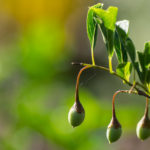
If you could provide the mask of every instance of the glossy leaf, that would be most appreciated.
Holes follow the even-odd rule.
[[[116,29],[114,39],[114,46],[115,50],[118,60],[119,63],[127,62],[128,61],[127,52],[126,52],[124,43],[122,39],[119,35]]]
[[[150,42],[146,42],[148,43],[145,43],[144,56],[144,61],[145,65],[144,63],[145,67],[144,65],[145,69],[145,74],[144,75],[145,83],[149,85],[150,83]]]
[[[140,52],[136,52],[138,53],[138,57],[140,64],[140,65],[142,72],[146,73],[145,72],[145,60],[144,53]]]
[[[106,10],[105,10],[98,8],[93,8],[93,10],[98,17],[103,21],[105,27],[110,30],[114,31],[115,29],[115,25],[117,17],[118,8],[116,7],[110,7]]]
[[[148,43],[145,43],[144,56],[145,54],[145,68],[149,68],[150,62],[150,42],[146,42]]]
[[[123,57],[123,62],[127,62],[128,60],[127,51],[126,51],[124,43],[121,43],[121,48],[123,49],[121,49]]]
[[[102,34],[105,45],[106,45],[107,51],[109,55],[109,57],[112,57],[114,52],[114,32],[113,31],[108,29],[105,27],[103,22],[102,22],[98,19],[97,18],[97,22],[99,22],[100,29]]]
[[[128,35],[129,29],[129,21],[127,20],[123,20],[121,21],[117,21],[116,23],[116,27],[119,34],[119,37],[120,35],[122,39],[126,39]]]
[[[103,4],[99,3],[98,4],[91,7],[89,9],[87,16],[87,32],[88,36],[91,46],[95,47],[94,46],[96,42],[97,34],[97,25],[95,20],[94,19],[95,14],[94,13],[92,8],[102,8]]]
[[[133,67],[134,65],[134,67],[137,72],[139,78],[142,83],[144,82],[144,77],[142,71],[141,72],[139,62],[134,62]]]
[[[119,64],[122,63],[123,63],[123,59],[122,52],[121,40],[117,32],[115,32],[115,35],[114,40],[115,38],[114,42],[115,50],[116,54]]]
[[[118,60],[119,63],[127,62],[128,60],[127,56],[127,52],[125,48],[126,38],[127,40],[128,35],[129,25],[129,21],[125,20],[121,21],[116,22],[116,27],[115,31],[114,44],[115,50]]]
[[[99,24],[100,28],[101,31],[103,36],[104,42],[105,42],[109,57],[110,59],[113,55],[114,51],[114,36],[115,24],[116,22],[118,9],[115,7],[110,7],[106,10],[101,9],[103,8],[92,8],[93,12],[96,14],[97,18],[97,23]],[[111,66],[110,67],[111,69]]]
[[[131,74],[132,68],[132,64],[129,62],[125,63],[119,64],[116,70],[117,74],[120,75],[120,76],[128,81],[129,81],[130,76]]]
[[[142,78],[142,83],[147,84],[149,84],[150,82],[150,42],[149,42],[145,43],[145,45],[144,52],[138,52],[138,58],[140,63]]]
[[[129,38],[127,39],[125,45],[126,43],[125,48],[129,55],[132,62],[133,64],[135,61],[136,56],[135,47],[131,39]]]

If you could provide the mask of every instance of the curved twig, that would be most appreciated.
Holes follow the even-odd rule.
[[[144,97],[150,98],[150,97],[146,92],[148,92],[146,88],[144,86],[137,82],[136,85],[134,85],[130,82],[127,81],[127,80],[120,76],[115,72],[111,73],[111,74],[120,78],[121,79],[130,86],[133,87],[137,92],[135,93],[141,96],[145,96]],[[87,69],[90,68],[97,68],[101,70],[103,70],[109,72],[109,68],[101,66],[89,64],[83,63],[74,63],[73,61],[72,65],[78,65],[85,66],[83,67]],[[138,86],[144,90],[147,91],[145,92],[143,91],[137,88],[137,86]],[[81,69],[78,75],[78,76],[81,75],[82,71],[86,69],[81,70],[83,69]],[[79,84],[79,80],[77,77],[78,82],[77,80],[77,85]],[[75,87],[77,88],[77,86]],[[75,89],[77,90],[79,89]]]

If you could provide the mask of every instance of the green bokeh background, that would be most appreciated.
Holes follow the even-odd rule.
[[[119,11],[118,20],[125,19],[130,20],[130,35],[134,42],[137,50],[143,50],[144,42],[150,40],[150,16],[150,1],[144,0],[136,1],[138,0],[108,0],[102,1],[92,0],[59,0],[55,1],[49,0],[0,0],[0,150],[133,150],[148,149],[150,141],[141,142],[136,136],[135,131],[136,125],[144,113],[145,98],[133,95],[118,95],[116,101],[116,106],[117,116],[123,128],[123,134],[120,140],[110,146],[106,138],[106,129],[111,119],[111,101],[113,93],[119,89],[129,89],[128,86],[123,85],[122,81],[110,75],[105,72],[91,69],[85,71],[81,77],[80,84],[80,99],[85,109],[86,115],[84,123],[77,128],[72,128],[69,124],[67,119],[69,110],[74,102],[75,87],[76,77],[80,67],[71,65],[71,62],[84,62],[91,63],[90,47],[86,32],[86,16],[88,7],[98,2],[103,2],[106,8],[110,5],[119,7]],[[95,51],[96,63],[107,67],[107,53],[100,34],[99,35]]]

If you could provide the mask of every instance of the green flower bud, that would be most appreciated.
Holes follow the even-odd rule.
[[[74,127],[79,126],[84,120],[85,116],[85,112],[83,106],[82,107],[81,103],[77,102],[79,103],[76,102],[75,103],[71,108],[68,115],[68,120],[70,124]]]
[[[137,125],[136,132],[138,138],[142,140],[143,140],[147,139],[150,135],[150,119],[149,121],[148,117],[145,116],[143,117],[142,118]]]
[[[110,144],[111,143],[112,143],[116,141],[120,138],[122,133],[122,129],[120,124],[116,118],[112,118],[112,119],[109,125],[108,126],[106,134],[107,138]]]

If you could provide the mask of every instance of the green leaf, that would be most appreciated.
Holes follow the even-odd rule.
[[[105,43],[109,57],[112,57],[114,52],[114,32],[113,31],[108,29],[105,27],[103,22],[101,22],[98,18],[97,21],[100,27],[100,30],[102,34],[104,43]]]
[[[145,58],[144,53],[140,52],[137,52],[139,61],[140,62],[140,66],[143,73],[145,73]]]
[[[141,82],[145,84],[149,83],[150,81],[149,76],[149,72],[150,60],[149,59],[150,55],[149,51],[150,51],[149,43],[146,43],[145,46],[144,53],[140,52],[138,52],[138,56],[140,64],[142,77],[142,81]]]
[[[126,63],[119,64],[116,70],[117,74],[120,75],[120,76],[128,81],[129,81],[129,79],[131,74],[132,68],[132,64],[130,62],[126,62]]]
[[[118,60],[119,63],[127,62],[128,61],[127,54],[125,47],[126,40],[128,36],[129,26],[129,21],[127,20],[122,20],[124,21],[120,21],[116,22],[116,27],[115,31],[114,44],[115,50]]]
[[[123,62],[127,62],[128,60],[127,51],[126,51],[124,43],[121,43],[121,48],[123,49],[121,49],[123,57]]]
[[[114,43],[116,55],[118,60],[119,64],[122,63],[123,63],[122,49],[121,42],[120,38],[117,32],[115,32]]]
[[[114,51],[114,35],[115,25],[117,17],[117,13],[118,11],[117,7],[110,7],[106,10],[101,9],[103,8],[92,8],[93,12],[95,13],[97,22],[99,25],[100,26],[104,41],[106,45],[109,57],[109,64],[110,72],[114,71],[112,69],[112,62],[111,62]]]
[[[147,85],[150,83],[150,42],[146,42],[148,43],[145,43],[144,53],[140,52],[138,52],[138,55],[142,71],[143,79],[143,83]]]
[[[121,21],[117,21],[116,23],[116,27],[119,34],[119,37],[120,35],[122,39],[126,39],[128,35],[129,29],[129,21],[127,20],[123,20]]]
[[[146,78],[146,83],[149,84],[150,84],[150,70],[148,68]]]
[[[145,43],[144,56],[145,54],[145,68],[149,68],[150,62],[150,42],[146,42],[148,43]]]
[[[129,55],[132,62],[133,64],[135,62],[136,54],[134,45],[131,39],[129,37],[126,41],[125,46],[125,48]]]
[[[118,60],[119,63],[127,62],[128,61],[127,52],[125,48],[125,44],[126,40],[125,42],[126,39],[124,38],[128,37],[120,33],[123,32],[122,29],[116,27],[114,39],[114,44],[115,50]]]
[[[106,10],[104,10],[100,8],[92,8],[96,15],[101,19],[104,24],[105,27],[110,30],[114,31],[115,29],[115,25],[117,17],[118,8],[116,7],[110,7]]]
[[[116,30],[114,38],[114,44],[115,50],[117,57],[119,63],[127,62],[128,60],[127,53],[125,49],[125,46],[122,40],[118,34]]]
[[[91,47],[91,51],[92,61],[93,65],[95,65],[94,54],[94,46],[95,48],[97,38],[98,26],[95,20],[95,15],[96,17],[95,13],[94,13],[92,8],[102,8],[103,4],[99,3],[95,5],[91,7],[90,6],[87,16],[87,32]]]
[[[95,19],[94,21],[95,14],[92,8],[102,8],[103,4],[99,3],[89,8],[87,16],[87,31],[88,37],[92,48],[93,45],[93,48],[96,42],[97,34],[97,27]]]
[[[134,62],[133,67],[134,65],[134,67],[137,72],[139,78],[142,83],[144,82],[144,77],[142,71],[141,73],[139,62]]]

